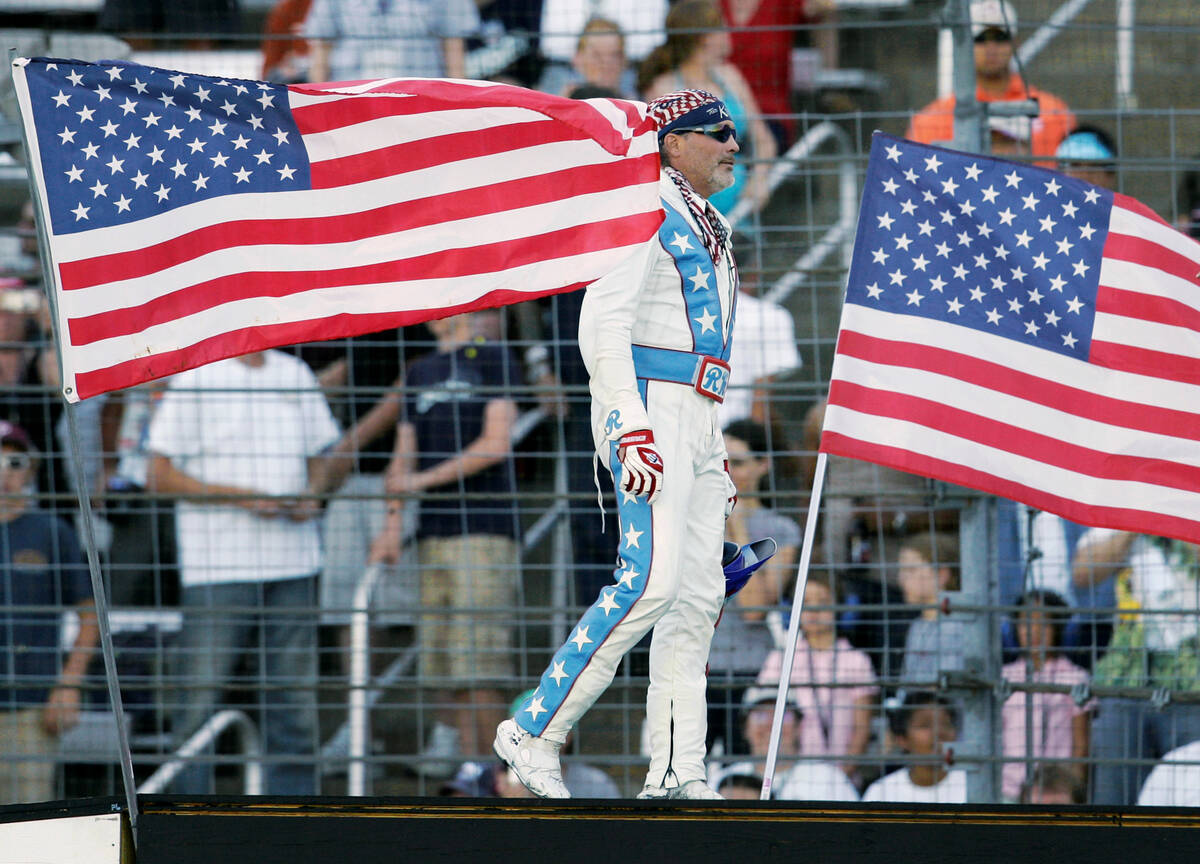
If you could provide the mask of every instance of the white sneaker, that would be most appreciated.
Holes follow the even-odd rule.
[[[636,798],[643,800],[664,800],[670,797],[671,790],[660,786],[654,786],[648,784],[637,794]]]
[[[427,746],[423,750],[417,768],[420,774],[428,777],[445,779],[452,777],[463,760],[460,748],[460,734],[458,729],[438,721],[432,728]]]
[[[673,800],[679,799],[702,800],[725,800],[723,796],[708,786],[704,780],[698,779],[686,782],[678,786],[668,790],[668,797]]]
[[[692,780],[677,786],[668,788],[661,786],[646,785],[636,797],[643,800],[685,799],[690,800],[726,800],[719,793],[715,791],[703,780]]]
[[[544,798],[571,798],[570,794],[563,782],[559,760],[560,745],[530,734],[521,728],[511,717],[499,724],[493,748],[498,757],[510,767],[524,786],[536,796]]]

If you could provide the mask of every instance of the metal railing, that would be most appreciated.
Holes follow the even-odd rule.
[[[263,789],[262,748],[257,727],[246,713],[238,710],[228,709],[215,713],[182,745],[172,754],[172,758],[163,764],[137,788],[138,794],[156,794],[162,792],[169,785],[197,754],[214,743],[219,735],[231,728],[237,731],[244,772],[244,794],[249,795],[261,795]]]
[[[383,573],[383,566],[376,564],[367,567],[359,581],[353,597],[350,630],[350,680],[346,723],[330,740],[348,733],[347,762],[347,794],[359,797],[369,794],[368,748],[370,741],[369,710],[378,699],[386,682],[370,680],[370,604],[372,595]],[[556,502],[526,532],[522,545],[523,554],[538,545],[554,528],[553,575],[551,590],[552,607],[556,610],[552,629],[554,639],[565,638],[565,617],[570,541],[567,506],[565,502],[566,468],[562,452],[556,456],[555,479]],[[548,415],[541,408],[522,413],[514,425],[510,439],[515,448]],[[415,660],[416,650],[410,649],[396,661],[388,671],[393,677]]]
[[[773,192],[824,144],[832,143],[836,149],[838,164],[838,219],[792,266],[764,295],[768,301],[782,303],[798,287],[808,280],[812,271],[834,252],[841,250],[843,267],[849,266],[858,207],[857,157],[849,135],[839,126],[830,121],[822,121],[807,131],[772,167],[768,177],[768,188]],[[736,228],[751,212],[752,204],[744,199],[731,211],[730,222]]]

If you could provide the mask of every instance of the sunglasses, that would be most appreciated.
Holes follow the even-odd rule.
[[[27,454],[23,453],[7,453],[0,455],[0,469],[11,471],[18,471],[28,469],[32,463],[31,457]]]
[[[974,38],[974,43],[979,44],[992,42],[997,43],[1006,43],[1012,40],[1011,34],[1003,30],[992,28],[985,31]]]
[[[737,132],[735,127],[728,125],[715,125],[705,127],[670,130],[674,134],[697,133],[707,135],[719,142],[724,143],[733,138],[736,142],[737,138]]]

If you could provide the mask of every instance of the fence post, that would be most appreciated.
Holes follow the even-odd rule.
[[[967,765],[967,800],[971,803],[997,803],[999,799],[999,763],[993,758],[999,754],[1000,709],[992,687],[967,686],[961,693],[962,714],[960,736],[955,750]],[[960,559],[961,591],[958,598],[965,605],[979,610],[999,603],[999,584],[995,555],[991,553],[996,547],[996,500],[990,497],[975,497],[960,514]],[[964,620],[962,652],[964,677],[970,682],[998,682],[1001,673],[999,659],[1000,643],[995,615],[982,610],[961,616]]]

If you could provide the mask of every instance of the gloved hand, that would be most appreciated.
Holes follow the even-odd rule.
[[[737,488],[730,472],[729,462],[726,458],[724,461],[724,467],[727,483],[727,499],[724,512],[726,520],[730,517],[738,501]]]
[[[662,458],[655,445],[652,430],[645,429],[628,432],[617,440],[618,449],[617,454],[623,469],[619,485],[621,490],[636,495],[646,494],[648,503],[653,503],[662,489],[663,481],[663,463]]]

